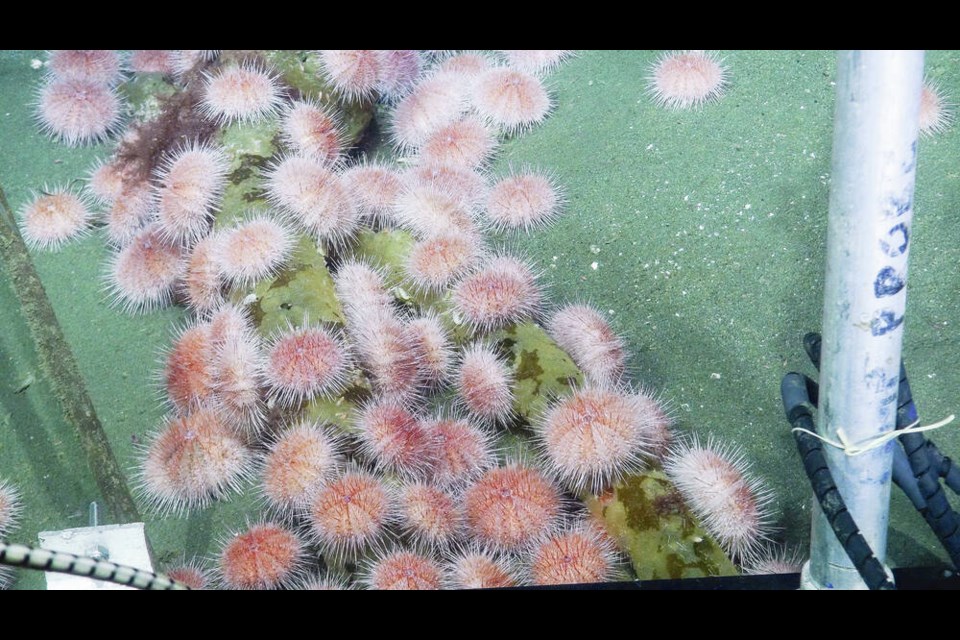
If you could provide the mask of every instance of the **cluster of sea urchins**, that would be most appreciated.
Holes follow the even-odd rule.
[[[238,493],[255,481],[265,505],[263,517],[225,538],[215,563],[215,583],[226,588],[335,587],[350,584],[343,572],[359,567],[362,583],[373,588],[481,587],[604,581],[617,574],[617,544],[575,504],[577,495],[600,492],[659,457],[688,502],[726,550],[740,559],[753,556],[768,527],[765,493],[757,492],[740,455],[695,442],[671,443],[668,412],[653,394],[631,388],[624,376],[627,352],[600,311],[577,303],[546,313],[536,270],[524,260],[486,245],[486,230],[532,232],[560,215],[565,198],[549,172],[529,168],[494,177],[486,169],[503,136],[517,135],[547,118],[553,104],[541,78],[571,53],[564,51],[514,51],[501,54],[344,50],[315,52],[326,81],[348,100],[382,101],[401,162],[360,160],[347,154],[335,115],[318,102],[300,98],[257,54],[241,59],[211,52],[134,52],[130,68],[170,75],[197,99],[181,101],[180,120],[201,120],[213,127],[278,119],[283,149],[261,176],[269,207],[214,232],[231,160],[212,135],[168,146],[145,177],[143,166],[125,166],[123,153],[93,170],[88,188],[103,210],[101,222],[116,251],[110,266],[110,287],[119,305],[140,312],[181,300],[195,315],[166,353],[163,382],[171,413],[147,444],[140,467],[141,494],[158,513],[185,513]],[[505,453],[499,442],[504,428],[515,423],[513,364],[498,346],[496,332],[529,320],[543,320],[550,335],[584,373],[584,381],[552,401],[531,426],[535,445],[525,453]],[[230,303],[228,290],[281,274],[304,235],[325,251],[345,323],[322,323],[306,316],[264,337],[242,303]],[[370,229],[401,229],[413,236],[399,286],[382,266],[352,254],[356,235]],[[369,391],[347,430],[306,418],[300,409],[316,399],[336,401],[359,381]],[[171,570],[193,586],[205,586],[210,577],[200,562]],[[76,135],[47,124],[46,128],[67,143],[101,139],[102,134]],[[134,123],[123,137],[135,143],[141,135]],[[730,520],[739,514],[747,526],[731,532]],[[419,304],[403,291],[419,291],[429,303]],[[327,569],[317,576],[320,555]]]

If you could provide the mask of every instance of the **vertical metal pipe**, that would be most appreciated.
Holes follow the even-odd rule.
[[[841,429],[850,443],[862,444],[895,427],[915,172],[920,98],[924,57],[923,51],[841,51],[838,60],[824,305],[818,431],[833,440]],[[848,508],[878,559],[885,561],[893,442],[855,458],[834,447],[826,447],[828,464]],[[810,562],[804,571],[803,587],[852,589],[865,587],[819,508],[814,508]]]

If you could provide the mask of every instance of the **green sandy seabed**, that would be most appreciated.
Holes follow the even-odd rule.
[[[646,95],[645,76],[658,51],[583,52],[547,78],[557,108],[545,124],[503,145],[492,169],[494,176],[524,164],[551,170],[565,188],[569,202],[565,215],[549,228],[532,236],[496,240],[539,264],[552,301],[588,300],[605,311],[630,348],[633,380],[658,390],[672,403],[679,432],[711,433],[739,443],[775,492],[780,529],[775,538],[796,547],[809,539],[809,494],[779,402],[779,380],[790,369],[813,374],[799,343],[803,333],[820,328],[835,58],[832,52],[722,52],[732,79],[724,98],[697,111],[671,111],[657,108]],[[103,288],[104,242],[93,235],[56,253],[37,253],[35,262],[116,453],[133,480],[137,442],[160,422],[164,410],[154,382],[158,355],[185,314],[178,308],[134,317],[107,306]],[[960,388],[959,288],[960,226],[955,219],[960,208],[960,134],[955,127],[936,137],[921,138],[904,351],[917,404],[928,423],[956,411],[956,389]],[[27,509],[16,539],[33,543],[38,531],[86,525],[87,504],[98,495],[71,429],[63,419],[40,369],[7,279],[0,286],[0,475],[20,486]],[[1,51],[0,56],[0,182],[16,210],[43,184],[64,184],[84,175],[95,159],[109,154],[108,146],[68,150],[46,138],[34,127],[32,100],[42,72],[30,68],[39,51]],[[161,563],[186,555],[212,555],[219,535],[242,524],[250,501],[234,500],[185,519],[148,519],[147,531]],[[943,563],[945,555],[905,498],[894,489],[888,555],[894,567]],[[950,96],[960,96],[960,51],[929,51],[926,72]],[[934,436],[944,451],[960,456],[960,437],[954,425]],[[21,572],[17,588],[41,588],[40,574]]]

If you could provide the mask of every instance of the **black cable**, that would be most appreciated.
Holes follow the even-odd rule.
[[[946,461],[947,472],[949,476],[951,463],[949,459],[941,458],[936,465],[931,465],[931,449],[927,440],[922,433],[906,432],[900,435],[899,439],[908,459],[921,494],[926,504],[920,511],[949,555],[954,566],[960,569],[960,514],[954,511],[948,501],[940,483],[939,467]],[[897,420],[897,429],[903,429],[918,422],[918,413],[914,402],[905,367],[901,362]]]
[[[949,458],[943,455],[934,444],[926,439],[923,433],[902,433],[899,437],[903,452],[897,449],[894,454],[893,480],[905,493],[937,536],[949,556],[955,568],[960,568],[960,514],[953,510],[948,501],[939,481],[942,476],[951,489],[960,494],[960,471]],[[901,430],[918,423],[918,411],[914,402],[905,367],[901,361],[896,428]],[[814,366],[819,370],[822,340],[820,334],[812,332],[804,336],[803,342],[805,350]],[[903,467],[903,457],[909,465],[910,473]],[[817,384],[808,380],[808,388]],[[811,399],[817,397],[810,392]],[[811,403],[816,407],[816,399]]]
[[[793,433],[806,474],[823,513],[846,553],[866,585],[872,590],[889,590],[897,588],[888,576],[883,564],[878,560],[847,509],[830,471],[819,439],[808,433],[794,430]],[[789,373],[782,379],[781,394],[787,418],[794,429],[803,429],[816,433],[808,389],[813,382],[799,373]]]
[[[929,440],[927,441],[928,457],[932,466],[947,485],[955,493],[960,494],[960,467],[953,463],[952,459],[942,454],[933,442]]]
[[[916,509],[922,513],[926,506],[926,502],[922,494],[909,461],[901,447],[894,448],[892,471],[893,482],[904,492],[911,501]],[[822,339],[820,333],[810,332],[804,336],[803,343],[804,348],[815,369],[820,370]],[[807,389],[810,403],[815,409],[818,405],[818,384],[806,377]],[[901,428],[901,416],[898,412],[897,428]]]
[[[893,481],[904,493],[912,503],[917,511],[924,513],[927,507],[926,501],[921,492],[912,467],[909,460],[901,447],[895,447],[893,453],[892,477]]]
[[[138,589],[153,590],[181,590],[190,589],[185,585],[167,576],[127,566],[64,552],[59,552],[0,541],[0,565],[5,565],[37,570],[57,572],[111,582]]]

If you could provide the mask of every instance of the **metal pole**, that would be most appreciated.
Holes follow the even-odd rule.
[[[895,427],[915,170],[920,98],[924,57],[923,51],[841,51],[838,60],[824,306],[818,432],[835,440],[841,430],[850,444],[863,445]],[[893,442],[853,458],[835,447],[826,447],[828,463],[846,505],[879,560],[885,562]],[[817,505],[813,515],[810,563],[804,567],[803,588],[866,588]]]
[[[99,420],[76,361],[65,338],[15,222],[2,188],[0,186],[0,267],[6,271],[34,340],[40,365],[49,379],[69,423],[74,427],[82,450],[86,457],[111,519],[121,523],[142,521],[120,465],[115,456],[103,427]],[[27,432],[35,426],[25,422],[14,427]]]

